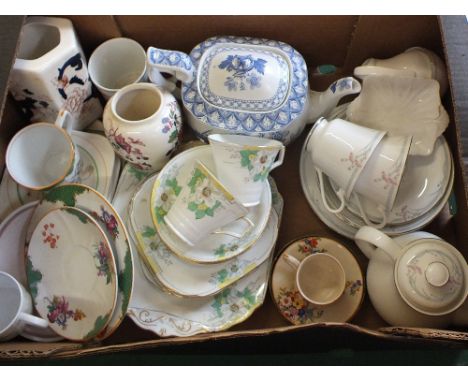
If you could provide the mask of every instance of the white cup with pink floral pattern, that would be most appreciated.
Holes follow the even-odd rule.
[[[306,143],[307,149],[310,153],[319,178],[322,200],[325,207],[332,213],[338,213],[342,211],[346,205],[346,201],[350,196],[360,175],[372,154],[381,140],[385,136],[386,132],[376,130],[368,128],[340,119],[335,119],[329,122],[324,118],[320,118],[314,125]],[[339,187],[337,194],[340,201],[340,206],[334,209],[329,206],[324,193],[323,176],[323,172],[334,181]]]
[[[377,146],[371,157],[365,166],[357,180],[354,189],[356,195],[361,215],[366,224],[369,225],[382,228],[386,225],[388,213],[393,207],[401,181],[412,140],[412,136],[385,136]],[[361,205],[360,197],[364,197],[375,202],[382,218],[381,223],[371,222]]]
[[[195,245],[209,234],[214,233],[228,233],[218,231],[225,226],[245,216],[249,211],[240,203],[233,196],[210,171],[204,164],[197,160],[190,174],[180,193],[168,212],[164,217],[165,222],[174,233],[181,239],[191,246]],[[248,228],[243,233],[237,234],[232,233],[231,236],[241,237],[248,233],[251,227],[251,222]]]
[[[211,134],[208,138],[212,151],[217,171],[217,175],[220,180],[246,208],[260,204],[262,193],[270,171],[282,164],[285,156],[285,147],[281,142],[270,139],[237,135],[219,134]]]

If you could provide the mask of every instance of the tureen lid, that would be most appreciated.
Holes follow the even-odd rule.
[[[461,253],[448,243],[435,239],[426,239],[418,242],[411,246],[406,248],[405,252],[398,260],[395,266],[395,280],[399,293],[406,303],[419,312],[429,315],[443,315],[455,311],[465,300],[468,293],[467,283],[468,279],[467,264]]]
[[[266,39],[245,37],[225,36],[210,38],[195,47],[190,55],[197,74],[192,82],[183,84],[182,97],[185,106],[193,116],[217,128],[232,130],[240,130],[260,133],[280,130],[301,114],[306,106],[308,90],[307,68],[303,57],[290,45],[280,42]]]

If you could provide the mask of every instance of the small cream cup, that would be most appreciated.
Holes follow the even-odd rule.
[[[332,256],[326,253],[316,253],[306,257],[301,261],[290,255],[286,254],[284,258],[288,265],[296,270],[296,287],[303,298],[314,305],[330,305],[339,299],[342,295],[345,289],[346,283],[346,277],[344,269],[340,262]]]

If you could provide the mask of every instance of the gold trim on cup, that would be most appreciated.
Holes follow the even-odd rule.
[[[6,163],[8,163],[8,158],[11,145],[22,134],[26,131],[39,125],[44,126],[58,130],[61,132],[71,147],[71,151],[68,160],[67,165],[67,169],[64,175],[62,175],[51,183],[45,186],[37,187],[33,187],[22,183],[15,178],[11,171],[8,172],[15,182],[28,189],[38,191],[47,190],[60,183],[68,176],[73,167],[75,155],[75,146],[72,140],[70,135],[62,128],[55,125],[51,123],[45,122],[37,122],[24,127],[15,134],[9,143],[7,149],[5,159],[6,157]]]
[[[238,254],[227,259],[221,259],[217,261],[212,261],[208,262],[204,261],[197,261],[193,259],[185,257],[177,252],[159,233],[161,229],[160,224],[159,224],[153,208],[156,201],[156,193],[160,186],[160,181],[159,177],[163,171],[162,169],[158,174],[155,180],[151,191],[150,204],[150,208],[153,224],[156,229],[161,240],[175,255],[184,261],[193,263],[198,264],[215,264],[223,262],[239,256],[244,253],[248,250],[257,242],[266,226],[268,222],[268,219],[266,219],[264,225],[255,239],[245,247],[240,250]],[[190,152],[208,148],[210,145],[203,145],[188,149],[181,154],[185,154]],[[179,159],[177,155],[169,161],[165,166],[165,168],[171,165],[175,160]],[[272,208],[272,204],[270,204],[268,215],[269,218]],[[269,189],[271,195],[271,187],[268,181],[268,186],[263,186]]]

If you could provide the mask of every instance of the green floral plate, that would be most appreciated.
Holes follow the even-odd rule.
[[[130,206],[129,213],[131,225],[131,235],[137,245],[140,255],[145,257],[145,263],[151,267],[151,272],[162,285],[172,293],[183,296],[203,297],[215,294],[251,272],[268,258],[276,241],[278,230],[278,222],[277,215],[272,213],[265,229],[260,238],[249,250],[237,257],[222,263],[208,264],[199,264],[185,261],[174,255],[160,239],[152,223],[150,208],[150,196],[153,184],[157,175],[146,180],[135,195]]]
[[[322,237],[307,237],[296,241],[286,247],[279,256],[273,271],[271,285],[271,292],[274,300],[281,314],[288,320],[295,325],[323,322],[348,322],[360,308],[364,295],[363,275],[360,268],[352,253],[337,241]],[[344,293],[336,302],[326,306],[313,305],[305,300],[299,292],[295,284],[296,270],[292,268],[290,264],[286,262],[284,254],[287,253],[300,261],[306,257],[319,252],[328,254],[336,258],[342,265],[346,274],[346,285]]]
[[[41,317],[49,321],[49,326],[58,334],[71,341],[89,341],[103,331],[110,319],[116,303],[117,291],[116,265],[107,236],[95,220],[89,215],[74,207],[61,207],[46,214],[38,223],[32,234],[26,261],[26,271],[29,288],[35,307]]]
[[[146,268],[140,260],[135,258],[135,282],[134,291],[130,305],[128,314],[137,326],[163,337],[172,336],[190,336],[200,333],[222,331],[248,319],[258,307],[263,303],[267,290],[274,250],[272,250],[268,260],[240,280],[224,289],[217,295],[197,298],[182,298],[167,293],[160,287],[152,282],[151,275],[147,275]],[[274,213],[281,219],[283,200],[272,183]]]
[[[101,194],[89,187],[79,184],[66,184],[54,188],[45,193],[43,198],[36,208],[31,219],[26,235],[26,246],[28,246],[33,232],[39,221],[50,211],[63,206],[69,206],[76,207],[94,217],[105,231],[110,240],[112,250],[115,256],[118,275],[118,291],[116,308],[106,329],[97,338],[101,340],[111,335],[117,328],[125,317],[132,292],[133,282],[133,265],[128,233],[124,224],[112,205]]]
[[[192,165],[197,160],[201,161],[212,173],[216,174],[215,165],[213,160],[210,145],[189,149],[181,153],[168,162],[158,175],[154,184],[151,196],[151,212],[154,225],[161,239],[170,250],[183,259],[198,263],[216,263],[226,261],[245,252],[259,239],[267,224],[270,215],[272,200],[270,184],[266,181],[260,204],[256,206],[248,208],[249,212],[245,217],[254,224],[254,228],[240,239],[227,234],[210,234],[194,247],[190,246],[181,240],[167,225],[163,219],[180,193],[183,187],[188,187]],[[239,220],[223,227],[223,231],[239,233],[245,231],[245,221]],[[200,208],[208,209],[207,203],[199,203]]]

